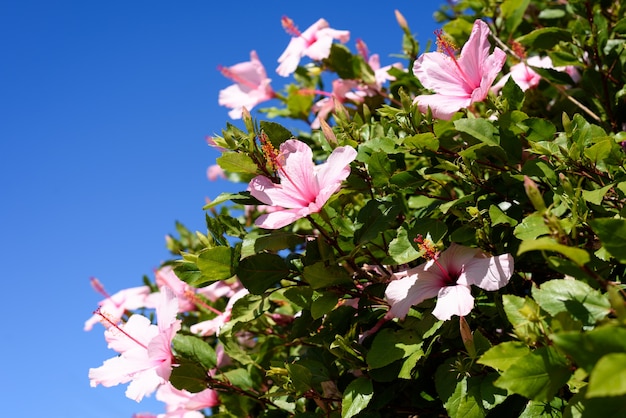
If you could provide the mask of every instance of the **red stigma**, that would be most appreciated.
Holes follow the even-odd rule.
[[[110,319],[103,313],[102,312],[100,308],[97,308],[93,313],[100,316],[102,319],[104,321],[127,337],[142,347],[147,350],[147,346],[142,343],[122,329],[121,327]]]

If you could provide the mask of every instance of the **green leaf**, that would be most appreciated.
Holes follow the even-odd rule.
[[[323,291],[321,292],[315,291],[313,293],[311,307],[311,315],[314,319],[318,319],[322,317],[333,309],[337,305],[339,298],[337,294],[332,292],[327,292]]]
[[[236,270],[237,275],[242,283],[251,293],[259,295],[279,281],[288,277],[290,273],[290,269],[283,259],[283,258],[275,254],[266,253],[262,253],[247,257],[241,260]]]
[[[606,297],[583,282],[579,280],[557,279],[543,283],[540,288],[533,287],[532,292],[533,297],[542,308],[553,316],[561,312],[568,312],[576,319],[580,321],[585,325],[590,326],[603,319],[610,313],[610,303]]]
[[[296,391],[296,394],[300,396],[310,390],[312,387],[311,380],[312,382],[312,374],[310,370],[306,367],[302,365],[293,363],[294,364],[286,364],[285,367],[288,370],[290,381]]]
[[[583,199],[590,203],[597,205],[601,204],[603,199],[606,194],[614,185],[610,184],[606,186],[599,189],[591,190],[592,191],[584,190],[582,191],[582,195]]]
[[[554,27],[543,27],[545,28],[540,28],[533,31],[516,39],[516,41],[527,47],[530,49],[541,49],[545,50],[550,49],[556,45],[561,41],[567,42],[571,41],[571,33],[567,30]]]
[[[550,228],[546,224],[544,217],[540,214],[536,212],[524,218],[514,229],[514,236],[521,240],[534,240],[540,236],[550,234]]]
[[[397,237],[392,240],[389,245],[389,254],[397,264],[404,264],[414,260],[420,256],[420,252],[416,250],[408,236],[409,234],[404,226],[399,228]]]
[[[561,332],[550,336],[557,348],[561,350],[571,357],[577,365],[590,373],[602,356],[612,353],[622,353],[626,352],[626,329],[620,327],[610,326],[603,326],[587,332],[569,331],[571,332]]]
[[[232,260],[233,254],[233,249],[229,247],[219,246],[220,247],[208,248],[199,253],[196,262],[199,269],[202,273],[202,283],[189,283],[193,286],[197,287],[203,284],[227,279],[233,276]]]
[[[504,0],[500,6],[502,16],[505,20],[505,25],[508,33],[514,33],[517,28],[521,22],[525,12],[531,0]]]
[[[357,219],[360,225],[354,234],[354,239],[356,244],[361,244],[373,240],[381,233],[391,228],[397,221],[396,217],[401,212],[401,207],[397,202],[389,200],[384,200],[372,199],[358,212]]]
[[[454,122],[454,126],[459,132],[463,132],[484,143],[491,145],[499,146],[498,130],[492,123],[485,119],[460,119],[455,121]]]
[[[507,341],[509,342],[504,342],[492,347],[479,358],[478,363],[486,365],[498,370],[503,371],[507,370],[511,365],[521,358],[529,354],[531,350],[524,343],[517,341]]]
[[[350,276],[344,268],[338,265],[332,264],[328,265],[323,261],[319,261],[312,265],[305,267],[302,274],[307,283],[314,289],[319,289],[331,286],[335,286],[345,284],[352,284],[352,280]]]
[[[258,169],[257,165],[254,162],[248,155],[242,153],[232,152],[228,152],[223,154],[216,159],[217,164],[224,170],[229,172],[238,173],[256,174]]]
[[[374,392],[372,383],[368,378],[360,377],[350,382],[344,392],[342,402],[342,407],[341,418],[351,418],[366,408],[373,396],[373,392]]]
[[[491,205],[489,209],[489,216],[491,220],[491,225],[494,226],[502,224],[513,226],[517,225],[517,220],[514,219],[506,215],[499,207],[495,205]]]
[[[508,367],[496,381],[495,385],[526,397],[532,400],[546,402],[551,400],[557,392],[568,380],[571,374],[566,358],[551,347],[542,347],[519,359]]]
[[[409,356],[416,353],[423,353],[422,348],[422,340],[418,334],[411,330],[401,330],[397,331],[386,328],[377,333],[370,349],[367,354],[366,360],[370,368],[373,369],[384,367],[398,360]]]
[[[372,179],[372,184],[376,187],[380,187],[386,185],[395,170],[395,165],[387,153],[379,152],[373,152],[370,157],[367,164],[369,174]]]
[[[520,245],[518,251],[518,256],[529,251],[552,251],[557,252],[569,258],[580,266],[582,266],[590,261],[590,255],[584,250],[579,248],[571,247],[558,243],[555,239],[548,237],[542,237],[532,240],[524,240]]]
[[[217,361],[215,350],[206,342],[199,337],[177,333],[172,341],[174,350],[176,354],[181,356],[188,360],[200,365],[207,371],[215,367],[216,367]]]
[[[230,370],[222,374],[223,380],[227,382],[236,387],[240,388],[244,390],[248,390],[254,387],[254,384],[252,378],[247,370],[239,368],[240,369],[236,369]]]
[[[587,395],[588,398],[597,397],[626,395],[626,353],[612,353],[604,356],[600,359],[590,374]]]
[[[169,381],[177,389],[183,389],[193,393],[201,392],[207,388],[207,373],[204,368],[194,362],[184,361],[179,361],[175,368],[173,366]]]
[[[287,129],[281,125],[275,122],[269,121],[261,121],[260,124],[261,129],[267,136],[271,142],[274,147],[278,149],[280,145],[287,140],[293,137],[293,134]]]
[[[606,218],[599,218],[589,221],[590,226],[598,236],[604,247],[607,251],[621,263],[626,264],[626,245],[623,244],[626,242],[626,220],[622,219]]]

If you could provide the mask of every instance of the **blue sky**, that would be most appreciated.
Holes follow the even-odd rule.
[[[291,17],[302,31],[322,16],[335,28],[351,30],[350,49],[358,38],[364,39],[371,53],[380,53],[383,66],[397,60],[389,55],[401,52],[401,32],[394,18],[394,9],[400,9],[424,46],[437,26],[431,16],[440,1],[341,2],[326,0],[307,2],[273,0],[263,7],[258,1],[187,0],[183,2],[145,0],[71,1],[20,0],[0,2],[0,222],[5,233],[0,242],[0,255],[3,266],[1,316],[4,324],[0,347],[0,369],[1,417],[102,418],[129,417],[137,411],[162,412],[161,404],[150,398],[139,404],[124,397],[125,386],[113,388],[90,388],[86,372],[115,353],[107,349],[99,326],[87,334],[82,327],[100,298],[88,285],[91,275],[99,278],[110,293],[141,284],[141,279],[168,257],[163,236],[173,232],[176,219],[194,230],[204,231],[203,201],[227,190],[240,190],[246,186],[206,180],[206,167],[213,163],[218,154],[204,143],[205,136],[220,132],[228,120],[227,109],[217,106],[218,91],[230,84],[215,68],[248,60],[250,50],[256,49],[278,91],[286,80],[275,74],[276,60],[290,39],[279,24],[282,14]]]

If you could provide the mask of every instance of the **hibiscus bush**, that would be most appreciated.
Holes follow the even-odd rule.
[[[321,19],[302,32],[287,16],[281,22],[291,37],[276,73],[290,80],[281,90],[271,85],[264,66],[253,50],[248,61],[220,69],[234,84],[220,92],[219,100],[239,122],[229,124],[208,142],[222,152],[211,172],[241,184],[239,192],[218,194],[205,208],[207,231],[193,233],[180,224],[166,243],[173,256],[143,285],[106,296],[85,329],[102,322],[109,347],[119,354],[88,372],[92,385],[128,384],[127,396],[137,400],[154,392],[167,406],[161,417],[473,417],[594,417],[626,416],[626,308],[624,287],[626,259],[626,87],[626,5],[617,0],[462,0],[445,4],[435,17],[441,23],[436,52],[422,51],[402,13],[396,12],[404,59],[387,63],[358,39],[350,50],[350,34]]]

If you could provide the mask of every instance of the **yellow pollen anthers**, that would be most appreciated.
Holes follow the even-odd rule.
[[[424,252],[424,258],[435,260],[439,257],[439,252],[432,241],[428,239],[424,239],[423,235],[418,235],[414,240],[418,245],[419,249]]]
[[[456,52],[458,49],[456,45],[447,37],[441,29],[434,31],[437,39],[436,44],[437,42],[438,51],[447,55],[456,60]]]
[[[112,327],[117,328],[117,325],[113,319],[112,315],[104,311],[99,307],[93,313],[99,316],[100,317],[99,322],[107,329],[111,328]]]
[[[266,162],[268,163],[270,169],[276,172],[282,171],[282,163],[278,160],[280,160],[280,155],[267,136],[263,131],[259,136],[259,140],[261,144],[261,149],[266,158]]]

